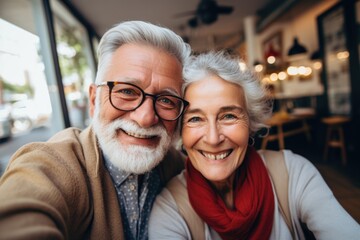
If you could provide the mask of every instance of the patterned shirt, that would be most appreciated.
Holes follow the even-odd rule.
[[[125,239],[130,240],[143,240],[148,239],[148,222],[152,206],[156,196],[161,190],[160,178],[159,174],[155,169],[142,175],[131,174],[118,169],[109,161],[105,158],[105,164],[108,169],[114,183],[116,189],[121,212],[121,216],[123,225]],[[142,178],[140,186],[139,182],[139,178]]]

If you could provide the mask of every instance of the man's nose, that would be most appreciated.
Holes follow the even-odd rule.
[[[130,112],[130,119],[138,123],[139,125],[140,126],[145,128],[150,127],[155,125],[159,122],[159,118],[156,113],[154,107],[154,102],[153,104],[154,99],[150,97],[146,97],[143,103],[135,110]]]

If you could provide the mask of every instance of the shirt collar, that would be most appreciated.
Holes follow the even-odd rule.
[[[131,174],[118,168],[104,155],[104,159],[105,165],[107,168],[109,172],[112,177],[115,184],[117,186],[121,185]]]
[[[123,183],[129,178],[134,177],[132,178],[137,179],[137,174],[130,173],[120,169],[117,167],[103,154],[103,156],[106,168],[107,168],[111,176],[116,187],[120,186]],[[150,171],[143,174],[144,176],[144,181],[146,181],[150,176],[151,175],[155,173],[154,169]]]

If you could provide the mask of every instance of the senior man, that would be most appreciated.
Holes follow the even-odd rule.
[[[100,41],[98,52],[99,62],[96,83],[91,85],[89,90],[90,112],[94,122],[83,131],[73,128],[63,130],[44,143],[31,143],[18,150],[14,155],[0,181],[0,239],[148,239],[148,220],[153,201],[168,179],[180,172],[183,164],[181,155],[170,146],[177,134],[177,122],[188,103],[181,98],[182,68],[190,53],[190,47],[177,35],[168,29],[141,21],[130,21],[118,24],[107,32]]]

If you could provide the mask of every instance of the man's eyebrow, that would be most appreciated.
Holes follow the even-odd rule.
[[[142,89],[140,86],[143,81],[139,79],[135,78],[127,77],[121,77],[123,78],[119,78],[115,81],[121,82],[130,83],[135,85],[141,88]],[[163,89],[159,92],[155,94],[158,95],[173,95],[178,97],[182,97],[181,96],[175,89],[171,88],[166,88],[164,89]],[[143,90],[145,91],[144,88]]]
[[[119,77],[121,78],[117,78],[115,81],[126,83],[129,83],[137,85],[141,84],[142,81],[139,79],[128,77]]]
[[[173,95],[178,97],[182,97],[181,96],[178,92],[171,88],[167,88],[163,89],[160,93],[159,91],[158,96],[159,94],[162,95],[164,94],[169,95]]]

